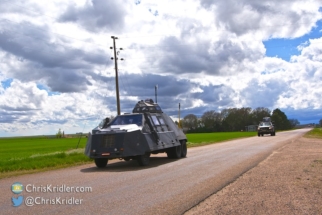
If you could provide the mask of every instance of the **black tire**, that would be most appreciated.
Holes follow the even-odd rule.
[[[260,134],[258,132],[258,137],[260,137]]]
[[[181,143],[180,145],[173,147],[172,147],[167,150],[167,154],[168,158],[175,159],[181,158]]]
[[[181,142],[181,157],[186,157],[187,153],[187,145],[185,140],[184,140],[182,141]]]
[[[108,159],[106,158],[95,158],[95,163],[98,168],[102,168],[106,167],[107,163],[108,163]]]
[[[137,161],[140,166],[145,166],[149,165],[150,161],[150,153],[144,153],[146,154],[137,156]]]

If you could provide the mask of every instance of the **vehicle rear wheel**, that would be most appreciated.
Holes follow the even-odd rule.
[[[146,153],[143,155],[139,155],[137,156],[137,160],[140,166],[147,166],[150,162],[150,153]]]
[[[108,163],[108,159],[106,158],[95,158],[95,163],[98,168],[102,168],[106,167],[107,163]]]
[[[187,145],[185,140],[182,140],[181,145],[181,157],[186,157],[187,153]]]
[[[260,134],[258,132],[258,137],[260,137]]]
[[[181,150],[182,146],[181,145],[177,145],[179,146],[172,147],[167,150],[167,154],[168,158],[175,159],[181,158]]]

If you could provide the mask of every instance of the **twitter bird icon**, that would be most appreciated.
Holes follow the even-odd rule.
[[[23,196],[18,196],[17,198],[13,197],[12,198],[12,202],[14,207],[17,207],[21,205],[23,201]]]

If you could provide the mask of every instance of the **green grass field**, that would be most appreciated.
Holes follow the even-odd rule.
[[[188,147],[191,147],[204,145],[221,142],[235,139],[240,138],[250,137],[258,135],[257,134],[257,132],[216,132],[214,133],[202,133],[188,134],[186,135],[188,139]]]
[[[322,138],[322,128],[315,128],[313,129],[304,135],[305,137],[312,138]]]
[[[79,138],[74,138],[48,139],[44,137],[24,137],[20,138],[0,138],[0,178],[1,178],[13,175],[18,175],[27,172],[34,172],[70,166],[89,162],[93,162],[83,154],[87,139],[83,137],[80,140],[78,148],[77,150],[76,148],[78,144]]]
[[[82,137],[78,147],[78,149],[76,149],[79,139],[77,138],[67,138],[55,139],[57,138],[48,139],[45,137],[18,137],[14,138],[0,138],[0,178],[29,173],[55,169],[87,163],[94,162],[83,154],[87,139]],[[207,133],[187,134],[188,142],[188,147],[198,146],[230,140],[239,138],[255,136],[257,132],[222,132],[218,133]]]

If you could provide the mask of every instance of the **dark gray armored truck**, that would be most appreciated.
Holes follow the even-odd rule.
[[[97,127],[92,130],[92,134],[89,134],[85,150],[85,154],[89,157],[95,160],[96,166],[100,168],[105,167],[109,159],[121,159],[128,161],[132,159],[137,161],[141,166],[145,166],[149,164],[151,154],[166,153],[168,158],[174,158],[176,159],[186,157],[187,153],[186,136],[178,127],[169,116],[163,113],[159,105],[154,103],[152,99],[148,99],[144,101],[140,100],[135,106],[131,114],[125,114],[117,116],[111,121],[107,118],[102,121]]]

